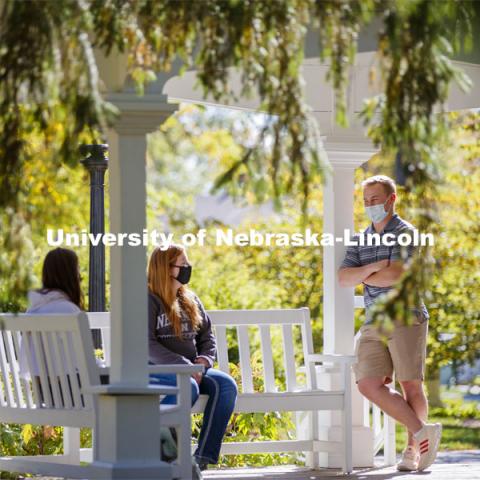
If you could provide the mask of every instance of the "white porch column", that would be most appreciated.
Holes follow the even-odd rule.
[[[354,288],[339,287],[337,276],[337,272],[344,258],[346,248],[342,242],[335,242],[334,246],[324,246],[323,268],[324,280],[324,305],[323,309],[324,319],[324,353],[353,354],[354,325],[353,321],[354,303]],[[332,234],[336,239],[343,239],[345,229],[354,232],[353,204],[354,200],[354,171],[369,159],[374,152],[369,151],[363,152],[356,151],[332,150],[327,147],[327,153],[332,169],[332,174],[327,177],[324,189],[324,233]]]
[[[113,129],[108,132],[109,151],[110,231],[115,234],[142,233],[146,226],[146,162],[147,134],[154,131],[178,108],[146,96],[140,98],[133,94],[116,94],[109,97],[122,112]],[[148,323],[146,269],[147,264],[146,247],[142,245],[136,246],[123,245],[111,248],[110,270],[111,336],[111,383],[122,385],[146,386],[148,382],[147,368],[148,356],[147,327]]]
[[[98,395],[98,415],[94,438],[94,460],[91,468],[99,470],[99,478],[170,478],[171,466],[160,461],[160,444],[159,397],[154,388],[148,386],[148,353],[147,330],[148,321],[146,271],[146,246],[111,246],[110,268],[111,354],[110,385],[95,388]],[[133,94],[116,94],[111,99],[119,107],[121,114],[113,129],[108,133],[109,151],[110,232],[116,234],[143,233],[146,223],[146,135],[154,130],[175,110],[174,106],[162,103],[154,99],[137,97]]]
[[[327,178],[324,190],[324,233],[332,234],[337,239],[343,239],[345,229],[354,232],[353,210],[354,202],[354,171],[369,159],[374,152],[369,145],[357,145],[346,142],[339,145],[330,145],[326,143],[327,154],[332,167],[332,174]],[[331,246],[324,247],[323,273],[324,277],[324,353],[353,354],[354,342],[354,289],[338,286],[337,272],[343,260],[346,248],[342,240]],[[357,390],[352,377],[353,463],[355,467],[373,466],[373,433],[369,427],[364,425],[364,400]],[[319,414],[320,439],[337,441],[341,439],[342,428],[341,418],[338,412],[323,412]],[[340,389],[342,381],[337,367],[318,367],[319,388]],[[336,468],[341,467],[341,455],[322,453],[319,456],[319,465],[323,467]]]
[[[142,245],[136,246],[111,246],[110,278],[111,288],[110,300],[111,306],[111,383],[142,385],[148,385],[147,372],[148,351],[147,336],[147,318],[146,247]],[[109,132],[110,210],[110,232],[115,234],[142,233],[146,226],[146,162],[147,134],[155,130],[172,113],[171,105],[169,110],[163,111],[156,110],[152,112],[124,111],[114,129]]]

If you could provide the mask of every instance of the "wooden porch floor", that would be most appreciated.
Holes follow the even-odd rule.
[[[404,480],[410,480],[422,478],[426,480],[480,480],[480,450],[472,450],[468,451],[440,452],[436,461],[426,472],[399,472],[393,467],[381,467],[382,459],[378,458],[378,466],[373,468],[357,469],[349,476],[343,476],[340,471],[331,469],[313,470],[291,466],[256,468],[220,469],[212,469],[204,472],[204,480],[324,480],[331,480],[335,478],[341,478],[345,480],[389,480],[393,479]],[[33,477],[37,480],[57,480],[50,477]]]
[[[414,479],[418,480],[420,476],[430,480],[480,480],[480,451],[460,451],[456,452],[440,452],[436,461],[426,472],[398,472],[395,467],[381,467],[382,460],[379,458],[377,467],[373,468],[356,469],[353,474],[347,477],[342,475],[340,471],[331,469],[313,470],[291,466],[256,468],[220,469],[213,469],[203,473],[205,480],[254,480],[258,479],[265,480],[330,480],[334,478],[342,478],[352,480],[370,479],[375,480],[387,480],[396,478],[409,480]]]

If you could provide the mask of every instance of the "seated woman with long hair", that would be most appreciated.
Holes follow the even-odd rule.
[[[76,253],[72,250],[61,248],[57,248],[48,252],[44,260],[42,271],[42,288],[35,290],[29,292],[29,305],[27,313],[35,313],[39,314],[48,313],[78,313],[84,309],[84,304],[79,267],[79,262]]]
[[[42,270],[42,285],[40,289],[30,291],[28,296],[29,306],[26,313],[31,314],[76,314],[84,310],[84,304],[78,258],[74,251],[62,248],[57,248],[48,252],[44,260]],[[45,401],[45,393],[42,388],[39,375],[40,369],[39,364],[43,364],[44,368],[48,370],[45,354],[44,347],[40,346],[40,351],[36,351],[32,339],[29,338],[30,366],[27,357],[27,352],[23,337],[20,346],[19,360],[20,374],[23,378],[30,379],[36,383],[40,398],[39,401],[42,406]],[[52,359],[52,371],[47,371],[47,378],[51,401],[53,402],[52,381],[58,381],[58,367]],[[71,390],[71,381],[80,381],[75,372],[67,373],[67,378],[70,389],[71,402],[73,402],[73,394]],[[67,336],[68,344],[62,347],[71,351],[73,347],[71,338]],[[60,349],[61,361],[65,366],[65,354],[63,349]],[[60,387],[61,404],[64,404],[63,392]],[[30,335],[26,332],[25,339]]]
[[[223,372],[213,368],[216,352],[216,342],[212,330],[211,321],[200,300],[186,285],[190,279],[192,267],[189,262],[184,247],[177,245],[171,245],[166,249],[155,248],[150,258],[148,270],[149,350],[149,361],[153,364],[203,364],[206,372],[194,375],[191,379],[192,389],[192,405],[202,393],[209,397],[204,414],[203,423],[198,441],[198,446],[194,454],[196,461],[202,470],[206,469],[208,464],[217,464],[222,441],[236,401],[237,387],[233,378]],[[163,375],[151,375],[151,382],[166,385],[176,385],[176,376],[173,374]],[[176,398],[168,396],[161,402],[174,403]]]

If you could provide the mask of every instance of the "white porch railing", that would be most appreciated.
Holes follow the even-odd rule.
[[[386,414],[378,407],[362,396],[363,404],[363,425],[371,428],[373,432],[374,445],[373,450],[375,456],[383,447],[384,457],[384,463],[387,465],[394,465],[396,462],[396,445],[395,420]],[[355,296],[355,309],[364,308],[364,301],[363,296]],[[361,332],[357,332],[354,338],[355,345],[359,338]],[[395,378],[393,375],[393,385],[395,382]]]

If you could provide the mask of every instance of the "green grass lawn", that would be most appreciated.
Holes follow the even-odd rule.
[[[443,385],[441,388],[441,397],[444,404],[443,408],[430,408],[429,422],[434,423],[438,422],[442,424],[443,428],[440,450],[465,450],[476,449],[480,450],[480,403],[473,401],[464,401],[465,388],[459,387],[455,387],[447,389]],[[396,427],[397,441],[397,452],[401,452],[405,448],[407,439],[405,428],[397,423]]]
[[[468,419],[445,417],[430,417],[429,421],[433,423],[438,422],[442,423],[443,429],[440,450],[461,450],[480,449],[480,421],[476,420],[476,427],[468,425],[473,421]],[[405,448],[407,436],[404,427],[397,423],[396,434],[397,432],[397,451],[400,452]]]

